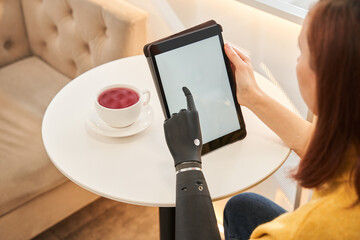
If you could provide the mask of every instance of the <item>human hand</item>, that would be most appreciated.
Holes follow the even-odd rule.
[[[227,55],[231,63],[231,66],[234,73],[236,82],[237,90],[237,99],[239,104],[244,106],[249,107],[254,104],[257,94],[261,93],[261,90],[257,84],[255,80],[254,72],[251,63],[250,58],[234,47],[231,46],[227,43],[224,48]]]
[[[174,159],[175,165],[176,166],[181,163],[186,162],[197,162],[201,163],[201,159],[202,139],[198,113],[196,109],[194,101],[191,93],[187,87],[183,87],[183,91],[186,97],[187,105],[187,109],[181,109],[178,113],[174,113],[169,119],[165,120],[164,125],[164,129],[166,141],[169,149]]]

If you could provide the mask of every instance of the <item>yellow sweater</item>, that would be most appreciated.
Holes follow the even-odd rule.
[[[354,186],[350,180],[351,170],[354,165],[355,151],[349,151],[346,162],[337,175],[325,186],[320,189],[314,190],[313,198],[310,202],[304,205],[293,212],[284,214],[270,222],[258,226],[251,235],[251,239],[272,240],[323,240],[360,240],[360,206],[358,203],[355,207],[351,207],[353,203],[357,200],[357,196]]]

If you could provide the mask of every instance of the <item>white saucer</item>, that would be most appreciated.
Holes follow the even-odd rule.
[[[131,125],[127,127],[122,128],[118,128],[112,127],[108,125],[103,121],[100,118],[94,109],[89,113],[88,117],[85,122],[87,127],[94,132],[104,136],[113,137],[124,137],[134,135],[144,130],[149,127],[152,123],[154,119],[154,112],[151,106],[148,105],[144,107],[142,112],[136,122]]]

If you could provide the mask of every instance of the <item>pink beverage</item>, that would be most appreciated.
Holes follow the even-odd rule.
[[[98,98],[98,101],[101,106],[112,109],[121,109],[129,107],[133,105],[139,101],[140,97],[138,93],[130,88],[118,87],[119,88],[114,88],[108,89],[101,93]]]

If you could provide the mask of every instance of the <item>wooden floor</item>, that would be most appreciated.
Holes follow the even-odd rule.
[[[100,199],[89,205],[36,237],[32,240],[145,240],[143,239],[152,240],[159,239],[158,207],[145,207],[126,204],[103,198]]]

